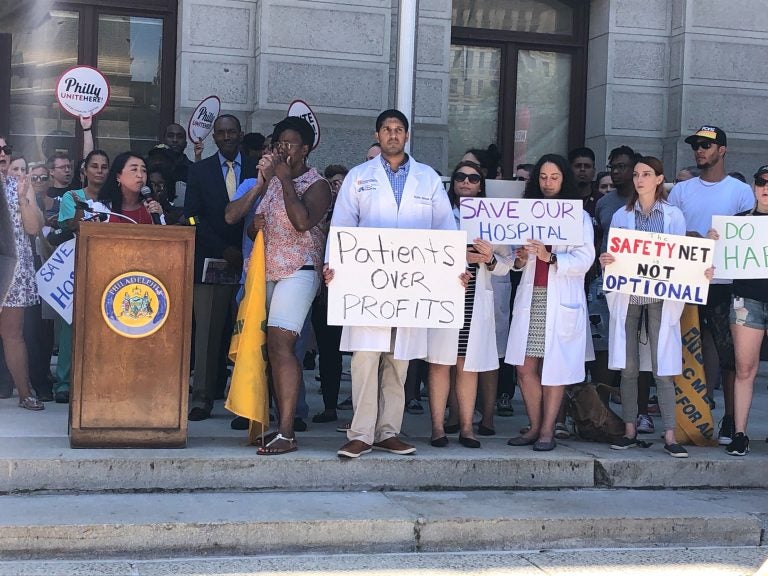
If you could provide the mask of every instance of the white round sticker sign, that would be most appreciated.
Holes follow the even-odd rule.
[[[188,136],[193,143],[201,139],[205,139],[213,129],[213,125],[220,112],[220,99],[216,96],[209,96],[202,101],[196,108],[190,118],[188,129]]]
[[[98,114],[106,105],[109,99],[109,85],[103,74],[96,69],[88,66],[78,66],[69,69],[63,73],[58,82],[56,95],[59,103],[64,110],[74,116],[92,116]]]
[[[287,116],[294,116],[303,118],[310,124],[314,132],[314,141],[312,149],[314,149],[318,146],[320,139],[320,129],[315,115],[307,103],[301,100],[295,100],[290,104]]]

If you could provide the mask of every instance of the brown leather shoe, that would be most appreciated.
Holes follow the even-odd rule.
[[[360,440],[352,440],[348,442],[337,451],[337,455],[340,457],[349,458],[357,458],[364,454],[370,453],[372,449],[371,445],[367,444]]]
[[[380,450],[399,455],[408,455],[416,452],[416,448],[413,446],[402,441],[395,436],[394,436],[373,444],[373,449]]]

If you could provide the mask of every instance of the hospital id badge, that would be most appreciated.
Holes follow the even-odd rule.
[[[742,297],[736,297],[733,302],[733,306],[734,310],[740,309],[744,308],[745,305],[744,300]]]

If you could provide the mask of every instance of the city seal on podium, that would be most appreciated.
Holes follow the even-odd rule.
[[[162,283],[155,277],[143,272],[129,272],[120,275],[111,281],[103,292],[101,303],[102,314],[107,325],[115,332],[127,338],[141,338],[151,335],[160,329],[168,318],[169,304],[168,292]]]

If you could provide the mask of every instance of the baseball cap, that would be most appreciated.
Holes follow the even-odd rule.
[[[699,139],[704,139],[713,141],[718,145],[727,146],[727,142],[726,133],[718,127],[705,125],[696,130],[698,131],[685,139],[685,143],[691,144]]]
[[[752,178],[756,178],[761,177],[766,174],[768,174],[768,165],[762,165],[757,171]]]

